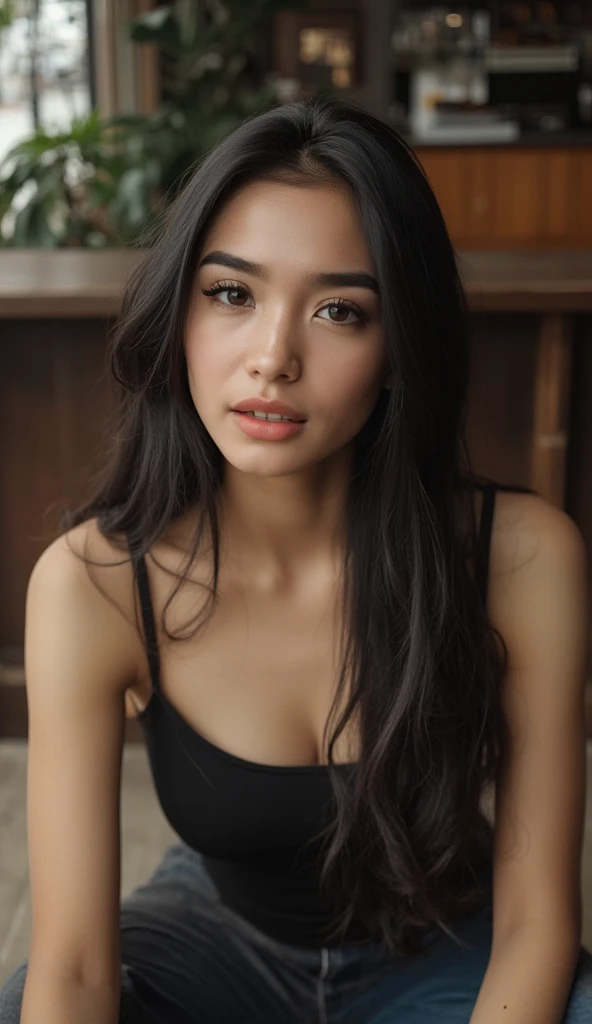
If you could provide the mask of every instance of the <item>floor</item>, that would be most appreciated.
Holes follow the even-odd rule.
[[[25,805],[26,783],[26,745],[18,741],[0,741],[0,986],[14,967],[27,958],[31,921],[30,901],[28,889]],[[158,805],[149,773],[144,746],[140,744],[126,746],[124,755],[122,795],[122,895],[126,894],[149,875],[158,862],[164,850],[175,838]],[[588,802],[582,876],[584,907],[583,943],[592,949],[592,741],[588,743]]]

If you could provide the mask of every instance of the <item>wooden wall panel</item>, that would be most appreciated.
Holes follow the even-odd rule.
[[[538,318],[528,314],[472,314],[472,360],[468,423],[469,450],[477,471],[509,483],[529,486],[530,474],[533,410],[533,384]]]
[[[2,570],[0,574],[0,648],[10,648],[22,646],[24,605],[27,581],[34,562],[55,533],[61,503],[75,503],[82,499],[93,464],[93,455],[102,436],[111,402],[111,391],[104,376],[106,323],[99,320],[17,320],[3,322],[3,336],[0,349],[0,544]]]

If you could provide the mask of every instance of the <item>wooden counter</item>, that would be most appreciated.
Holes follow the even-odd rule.
[[[123,282],[142,254],[132,250],[0,251],[0,506],[0,735],[22,735],[25,729],[22,654],[26,586],[32,565],[54,535],[60,505],[81,502],[113,404],[109,376],[105,371],[105,335],[119,312]],[[468,426],[469,447],[475,469],[506,482],[531,486],[574,517],[592,550],[592,249],[560,252],[460,252],[459,265],[471,309],[473,357]]]
[[[76,318],[81,317],[98,318],[115,316],[119,312],[122,287],[129,272],[141,259],[141,253],[136,250],[109,249],[103,250],[73,249],[52,251],[42,250],[0,250],[0,318]]]

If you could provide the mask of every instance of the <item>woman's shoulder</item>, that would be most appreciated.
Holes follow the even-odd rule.
[[[568,513],[538,494],[499,489],[496,493],[491,535],[488,604],[493,622],[502,630],[511,626],[511,616],[528,617],[547,594],[548,600],[561,602],[560,589],[577,591],[584,596],[587,557],[585,540],[578,526]]]
[[[492,527],[492,557],[498,571],[506,571],[538,557],[544,558],[555,551],[560,554],[564,550],[574,549],[574,553],[585,554],[585,544],[579,527],[566,511],[556,506],[536,492],[524,492],[496,487],[494,513]]]
[[[142,649],[136,623],[133,569],[123,537],[108,538],[100,531],[97,518],[83,522],[61,534],[48,545],[36,561],[28,581],[26,622],[29,646],[38,642],[37,635],[47,641],[48,632],[57,637],[67,634],[71,652],[82,643],[86,643],[89,659],[93,657],[105,662],[105,667],[114,681],[122,684],[134,677],[141,662]]]
[[[122,535],[112,539],[100,531],[97,518],[91,518],[63,532],[46,547],[37,560],[31,573],[30,582],[41,578],[77,599],[94,600],[97,592],[102,593],[105,599],[110,598],[121,606],[122,611],[129,610],[129,586],[132,570],[129,554]]]

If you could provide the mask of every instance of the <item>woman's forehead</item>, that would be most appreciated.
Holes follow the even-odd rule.
[[[328,260],[332,269],[359,270],[371,273],[372,268],[362,222],[357,210],[343,192],[323,186],[296,187],[265,182],[250,186],[231,198],[212,223],[203,241],[198,261],[200,266],[210,250],[236,253],[258,268],[235,268],[265,278],[265,272],[274,266],[307,260],[302,272],[310,272],[310,259],[319,264],[319,271],[326,269]]]

